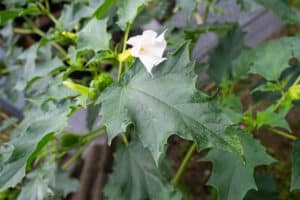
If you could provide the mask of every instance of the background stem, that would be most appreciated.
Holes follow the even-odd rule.
[[[194,142],[190,147],[188,151],[180,165],[180,166],[175,175],[172,181],[173,186],[175,187],[177,186],[181,176],[182,176],[183,173],[186,168],[189,161],[191,157],[195,151],[197,146],[196,142]]]

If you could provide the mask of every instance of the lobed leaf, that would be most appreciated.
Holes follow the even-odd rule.
[[[107,20],[98,20],[95,18],[89,21],[89,22],[78,34],[78,50],[81,50],[92,49],[95,51],[105,50],[109,49],[109,44],[111,37],[111,35],[106,31],[107,27],[106,22],[107,24]]]
[[[103,118],[103,123],[107,128],[108,136],[110,141],[120,133],[125,132],[127,127],[133,123],[136,132],[144,145],[149,148],[156,160],[158,160],[159,156],[168,137],[175,133],[184,138],[196,140],[201,148],[214,147],[234,152],[240,155],[243,154],[241,146],[238,137],[230,132],[224,133],[225,129],[233,123],[222,113],[217,104],[195,89],[195,83],[196,75],[194,72],[194,63],[190,61],[188,44],[180,48],[172,55],[168,56],[167,61],[153,69],[153,77],[148,73],[140,62],[136,62],[124,75],[120,84],[116,84],[108,88],[101,94],[99,102],[102,103],[102,107],[101,114]]]
[[[218,150],[214,149],[210,150],[208,154],[205,159],[213,162],[213,169],[212,174],[209,180],[208,184],[216,188],[218,192],[218,200],[239,200],[243,199],[249,189],[257,189],[253,175],[255,167],[261,165],[268,165],[274,161],[265,151],[264,147],[257,141],[248,133],[238,128],[236,128],[231,131],[235,131],[239,137],[243,146],[245,154],[245,163],[237,156],[231,153]]]
[[[112,199],[125,200],[157,199],[162,196],[169,196],[178,197],[179,193],[172,192],[171,188],[167,187],[153,158],[149,150],[142,145],[139,141],[135,141],[130,143],[128,147],[122,146],[117,150],[116,159],[114,166],[112,175],[109,178],[109,180],[104,190],[105,195],[108,199]]]
[[[279,79],[283,71],[289,67],[289,61],[291,58],[300,59],[300,35],[293,37],[284,37],[270,41],[261,45],[250,50],[246,50],[240,57],[235,60],[234,64],[233,69],[239,69],[250,70],[247,72],[258,74],[262,76],[266,79],[270,81],[275,81]],[[244,75],[246,71],[239,73]]]
[[[149,0],[123,0],[118,3],[120,4],[117,12],[119,19],[117,23],[122,28],[120,29],[125,30],[127,25],[132,23],[141,10],[142,10],[143,6],[149,2],[151,1]]]

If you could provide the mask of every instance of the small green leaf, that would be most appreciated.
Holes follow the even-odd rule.
[[[98,19],[102,19],[105,15],[106,13],[109,9],[115,2],[117,0],[104,0],[103,2],[97,9],[94,13],[94,14],[97,18]]]
[[[50,187],[55,193],[56,194],[58,194],[63,197],[66,198],[68,194],[72,193],[77,191],[79,187],[79,183],[78,180],[69,176],[68,172],[60,170],[56,168],[48,175],[49,177],[49,183],[48,183]]]
[[[111,36],[107,31],[107,24],[106,26],[107,20],[98,20],[95,18],[91,19],[86,25],[78,34],[78,50],[80,51],[88,49],[92,49],[96,51],[105,50],[109,49],[109,44],[111,37]]]
[[[27,180],[24,187],[23,187],[21,192],[19,195],[17,200],[39,200],[48,199],[53,196],[53,191],[49,188],[48,183],[47,171],[40,169],[39,170],[31,172],[31,173],[27,175]]]
[[[285,117],[287,114],[287,112],[283,110],[279,110],[278,112],[274,112],[274,108],[275,107],[271,106],[270,107],[263,111],[261,111],[257,112],[256,122],[257,124],[257,128],[260,128],[264,126],[275,127],[280,127],[290,131],[289,125],[285,119]]]
[[[221,39],[218,45],[214,50],[209,53],[209,64],[208,73],[211,78],[218,83],[220,83],[224,77],[225,76],[231,73],[231,71],[232,61],[240,55],[241,51],[245,48],[244,44],[244,40],[245,34],[240,28],[237,24],[236,26],[233,26],[231,30],[222,38]]]
[[[292,173],[291,186],[290,190],[300,189],[300,140],[296,140],[293,145],[292,158]]]
[[[123,0],[119,2],[119,8],[117,12],[119,19],[117,23],[121,28],[122,30],[126,30],[125,29],[128,24],[132,24],[135,18],[139,13],[142,9],[144,5],[151,1],[149,0]]]
[[[18,16],[21,11],[22,10],[4,10],[0,11],[0,26],[4,25],[6,23],[10,20],[13,19]]]
[[[64,133],[60,139],[60,143],[61,147],[65,148],[69,148],[78,147],[82,144],[82,140],[84,137],[83,135],[67,133]]]
[[[235,132],[236,131],[242,143],[244,150],[245,154],[245,162],[239,157],[231,153],[217,150],[215,149],[210,150],[208,154],[205,159],[213,162],[213,171],[208,183],[210,185],[216,188],[218,192],[218,200],[241,200],[246,194],[248,190],[253,189],[257,189],[253,175],[255,167],[261,165],[268,165],[274,161],[265,151],[264,147],[257,141],[253,138],[251,134],[243,131],[243,130],[236,128]]]

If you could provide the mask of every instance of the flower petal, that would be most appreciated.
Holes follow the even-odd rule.
[[[165,58],[158,57],[153,55],[145,54],[146,55],[141,55],[139,58],[140,60],[144,65],[147,71],[151,74],[152,74],[152,71],[153,67],[159,64],[165,60],[167,59]]]

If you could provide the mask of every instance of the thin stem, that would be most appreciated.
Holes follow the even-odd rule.
[[[206,4],[205,11],[203,19],[204,22],[206,22],[209,14],[210,8],[212,1],[213,0],[208,0]]]
[[[55,25],[59,23],[58,22],[56,18],[49,12],[47,12],[47,15],[50,19]]]
[[[94,130],[88,133],[92,135],[87,136],[85,140],[85,144],[63,165],[62,168],[65,169],[69,168],[69,167],[74,161],[78,159],[88,144],[96,138],[102,135],[106,134],[106,132],[105,127],[101,127],[99,128]]]
[[[46,37],[46,34],[35,25],[28,17],[24,16],[24,18],[27,23],[31,28],[32,29],[32,33],[36,33],[38,35],[42,37]],[[62,55],[65,59],[67,57],[67,53],[59,44],[54,41],[51,41],[52,46],[58,50]]]
[[[131,27],[130,23],[129,25],[127,25],[125,32],[123,43],[122,53],[124,53],[126,50],[126,43],[128,39],[129,33]],[[119,61],[118,76],[118,82],[120,82],[122,73],[123,71],[123,62],[121,61]]]
[[[180,166],[176,172],[176,173],[173,179],[172,178],[172,183],[175,188],[177,186],[180,179],[183,173],[186,168],[191,157],[196,150],[197,146],[196,142],[193,142],[193,143],[190,147],[181,164],[180,165]],[[206,23],[209,14],[210,8],[210,6],[212,2],[212,0],[208,0],[205,9],[205,11],[202,23]],[[213,82],[209,84],[204,88],[205,93],[206,92],[210,90],[215,87],[215,83]],[[196,15],[195,17],[197,17]]]
[[[172,181],[173,186],[175,187],[177,186],[180,179],[183,173],[186,168],[189,161],[191,157],[195,151],[197,146],[196,142],[194,142],[190,147],[181,164],[180,165],[180,166],[177,171]]]
[[[24,34],[32,34],[35,32],[30,29],[16,28],[15,28],[13,29],[15,33]]]
[[[5,69],[0,71],[0,74],[6,74],[11,73],[17,71],[22,67],[20,66],[15,66],[17,67],[13,67],[7,68]]]
[[[122,133],[122,137],[124,142],[127,147],[129,143],[127,138],[125,134],[126,133]]]
[[[8,119],[12,117],[9,116],[5,113],[1,111],[0,112],[0,117],[5,118],[3,119]],[[13,122],[15,123],[12,123],[12,125],[15,129],[18,125],[17,122]]]
[[[282,136],[289,139],[293,140],[297,140],[297,137],[295,136],[280,130],[273,128],[267,128],[267,130],[272,131],[272,132]]]
[[[70,167],[70,166],[74,161],[78,159],[84,150],[85,149],[85,145],[84,147],[82,147],[70,158],[67,162],[63,164],[62,169],[64,169],[64,170]]]
[[[123,42],[122,52],[123,54],[126,50],[126,45],[127,47],[126,43],[128,39],[129,33],[131,26],[129,23],[126,28],[124,37]],[[123,71],[123,62],[121,61],[119,61],[118,72],[118,82],[120,82]],[[125,134],[126,133],[122,133],[122,137],[124,142],[127,147],[128,145],[128,140]]]

